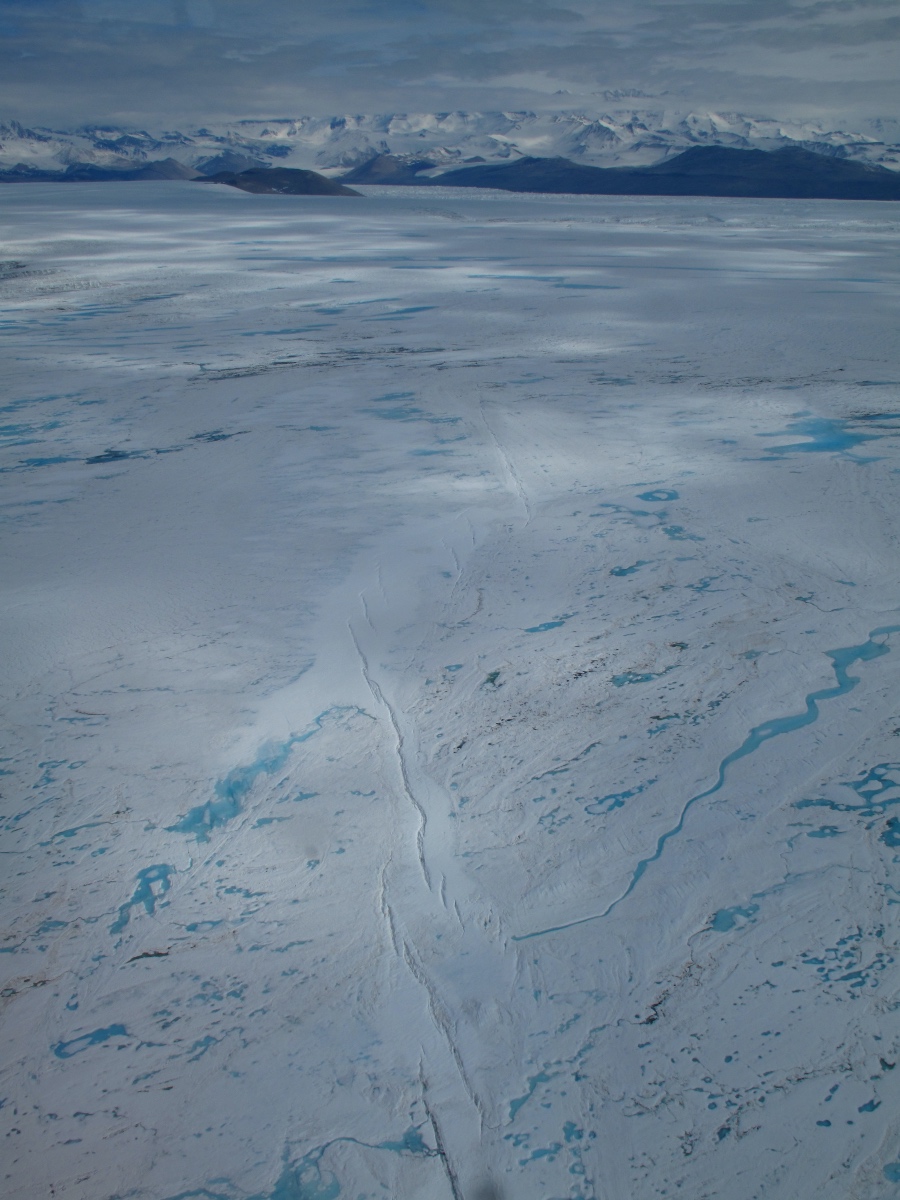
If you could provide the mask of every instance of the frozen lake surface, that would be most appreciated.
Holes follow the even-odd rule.
[[[899,211],[887,203],[582,198],[374,189],[362,200],[283,198],[170,184],[12,185],[2,191],[3,700],[2,1167],[5,1196],[142,1200],[702,1200],[875,1200],[900,1195],[900,592],[896,493],[900,468]]]

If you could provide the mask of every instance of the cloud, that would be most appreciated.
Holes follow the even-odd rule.
[[[597,92],[630,88],[667,97],[669,106],[743,108],[776,116],[833,112],[874,114],[896,109],[900,31],[900,4],[890,0],[559,0],[97,0],[0,0],[0,26],[6,30],[0,53],[4,112],[26,122],[126,120],[148,125],[251,116],[358,111],[423,111],[459,108],[596,107]]]

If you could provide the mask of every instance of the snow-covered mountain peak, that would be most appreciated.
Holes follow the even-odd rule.
[[[817,121],[780,120],[730,112],[686,112],[634,108],[591,113],[583,111],[538,113],[529,111],[360,114],[268,119],[248,119],[189,130],[156,132],[97,124],[70,130],[27,128],[15,120],[0,125],[0,170],[63,170],[75,162],[122,170],[167,157],[201,171],[224,154],[261,165],[278,164],[338,173],[382,154],[432,159],[440,167],[471,161],[499,162],[523,156],[564,157],[593,166],[630,166],[654,163],[697,144],[773,150],[789,145],[900,169],[900,127],[890,119],[871,120],[861,132],[832,129]]]

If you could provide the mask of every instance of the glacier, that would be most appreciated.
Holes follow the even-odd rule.
[[[363,188],[364,199],[264,196],[175,182],[18,186],[3,191],[2,336],[3,701],[2,1171],[6,1196],[168,1200],[625,1200],[679,1195],[747,1200],[882,1200],[900,1183],[898,906],[900,901],[900,612],[896,510],[900,425],[896,308],[900,222],[890,203],[538,196],[460,189]]]

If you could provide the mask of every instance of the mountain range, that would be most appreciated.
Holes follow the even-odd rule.
[[[790,146],[770,152],[722,147],[696,147],[651,166],[631,168],[601,168],[574,163],[563,158],[522,158],[513,163],[472,166],[444,173],[435,182],[448,186],[488,187],[523,192],[615,195],[702,196],[827,199],[900,200],[900,173],[881,166],[839,159]]]
[[[494,188],[522,192],[606,195],[695,196],[872,200],[900,200],[900,173],[880,166],[819,154],[791,146],[774,151],[744,150],[729,147],[697,146],[653,165],[641,167],[593,167],[562,158],[525,157],[499,164],[472,164],[434,176],[428,173],[434,165],[431,159],[412,160],[381,154],[335,180],[313,171],[284,168],[260,168],[195,177],[201,182],[223,183],[251,192],[302,195],[361,195],[345,184],[355,183],[426,188],[438,186]]]
[[[687,113],[617,109],[604,114],[511,112],[354,115],[240,121],[192,130],[155,132],[111,126],[88,126],[70,130],[28,128],[14,121],[0,124],[0,179],[188,178],[277,166],[305,169],[338,176],[387,155],[396,178],[380,182],[409,182],[396,175],[417,175],[424,169],[431,177],[469,165],[514,163],[529,159],[566,159],[574,165],[629,169],[660,164],[694,147],[722,147],[740,150],[804,150],[842,160],[900,170],[900,122],[889,118],[868,120],[856,131],[835,130],[817,121],[784,121],[735,113]]]

